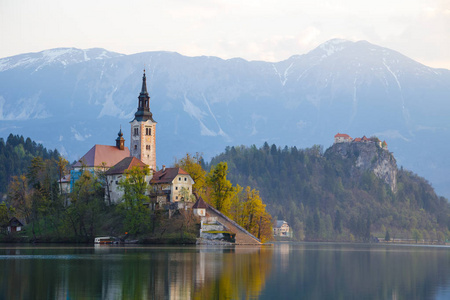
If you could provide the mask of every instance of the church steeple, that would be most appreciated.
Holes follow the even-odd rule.
[[[145,69],[144,70],[142,82],[142,86],[140,94],[138,98],[139,99],[138,104],[138,109],[136,113],[135,114],[135,119],[139,121],[145,121],[150,120],[154,122],[151,111],[150,112],[149,104],[150,98],[148,93],[147,90],[146,78]]]
[[[146,81],[145,68],[143,71],[143,79],[141,91],[140,95],[146,95],[148,98],[148,95]]]
[[[145,69],[144,71],[142,81],[142,87],[138,99],[139,99],[137,112],[135,113],[135,117],[130,123],[131,127],[130,150],[130,155],[136,157],[149,166],[152,170],[156,170],[156,141],[155,137],[156,131],[156,123],[153,119],[149,104],[150,98],[147,90]]]

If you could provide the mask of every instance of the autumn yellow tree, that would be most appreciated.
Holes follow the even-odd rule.
[[[259,191],[246,187],[244,194],[243,214],[245,217],[242,225],[245,229],[260,239],[264,242],[272,238],[273,235],[271,218],[270,214],[265,210],[266,205],[263,202],[259,195]]]
[[[201,158],[198,154],[195,157],[187,153],[185,157],[175,162],[175,167],[179,167],[188,172],[195,182],[192,190],[203,197],[202,198],[254,235],[264,241],[270,240],[273,236],[271,217],[266,210],[266,206],[260,197],[258,191],[249,187],[245,189],[239,185],[233,186],[231,182],[227,179],[228,170],[228,166],[226,162],[221,162],[212,167],[208,176],[199,163]]]
[[[228,173],[228,167],[226,162],[221,162],[214,167],[212,167],[210,172],[207,177],[206,183],[211,189],[211,193],[209,199],[216,209],[227,215],[231,205],[231,199],[235,196],[236,191],[232,184],[226,177]]]
[[[194,184],[192,188],[194,193],[203,195],[205,191],[206,177],[206,172],[199,163],[202,159],[201,155],[197,152],[194,156],[188,153],[187,152],[186,156],[179,160],[175,160],[174,167],[181,168],[189,174],[194,181]]]
[[[228,216],[234,220],[234,221],[242,226],[243,225],[246,218],[244,214],[244,203],[243,199],[244,195],[243,193],[243,189],[240,185],[236,185],[235,189],[235,193],[231,200],[231,207],[230,207]]]

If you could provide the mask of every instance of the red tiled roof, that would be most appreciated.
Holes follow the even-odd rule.
[[[180,168],[167,168],[160,170],[153,174],[153,177],[150,182],[151,184],[166,183],[170,183],[179,175],[189,175],[187,172]]]
[[[351,138],[349,135],[345,134],[338,133],[334,136],[335,138],[338,137]]]
[[[208,207],[204,200],[200,197],[199,198],[192,207],[194,209],[206,209]]]
[[[361,138],[356,138],[355,137],[354,142],[360,142],[361,140]]]
[[[144,168],[147,165],[140,160],[134,157],[126,157],[111,168],[104,174],[108,175],[121,174],[125,173],[126,170],[130,170],[131,168],[136,167]]]
[[[96,167],[101,166],[104,161],[107,167],[112,167],[126,157],[130,156],[129,148],[125,147],[123,151],[114,146],[104,145],[94,145],[78,162],[73,165],[73,167],[81,167],[82,165],[81,160],[86,167]]]

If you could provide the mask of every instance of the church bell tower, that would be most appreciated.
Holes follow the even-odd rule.
[[[138,108],[134,119],[130,122],[131,126],[130,152],[132,156],[139,159],[150,167],[154,171],[156,171],[156,150],[155,144],[156,122],[153,120],[149,105],[150,98],[147,90],[145,70],[144,71],[141,91],[138,100]]]

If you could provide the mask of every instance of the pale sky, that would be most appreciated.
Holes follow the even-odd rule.
[[[450,0],[380,0],[376,1],[354,0],[327,1],[313,0],[112,0],[0,0],[0,58],[28,52],[36,52],[57,47],[73,47],[84,49],[97,47],[125,54],[161,50],[172,51],[189,56],[217,56],[225,59],[239,57],[249,60],[282,61],[293,55],[306,53],[329,39],[341,38],[353,41],[362,40],[395,50],[425,65],[450,69]]]

